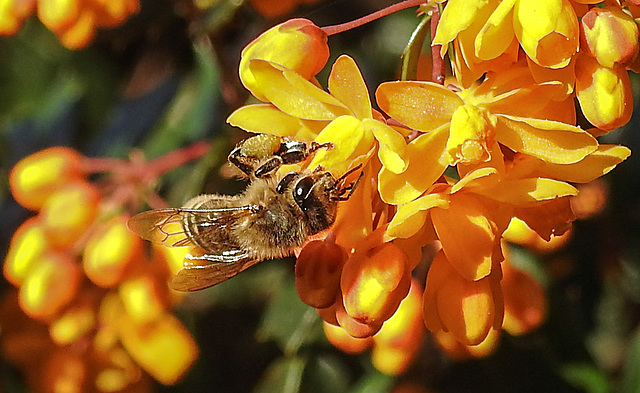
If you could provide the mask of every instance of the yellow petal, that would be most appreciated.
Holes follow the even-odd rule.
[[[490,1],[462,0],[450,0],[444,9],[432,44],[442,44],[441,54],[442,58],[446,55],[448,44],[455,39],[460,32],[468,28],[475,19],[480,9],[486,7]]]
[[[443,174],[448,165],[448,160],[445,153],[445,147],[448,134],[448,127],[443,127],[429,133],[421,135],[409,143],[406,150],[405,158],[408,162],[407,169],[400,174],[396,174],[384,168],[378,174],[378,188],[383,201],[390,204],[401,204],[408,203],[422,194]]]
[[[397,210],[387,229],[387,235],[391,238],[409,238],[419,231],[425,223],[429,209],[436,207],[447,209],[449,202],[445,195],[437,192],[432,194],[428,194],[406,204],[398,206]]]
[[[455,110],[463,104],[463,100],[454,93],[440,85],[428,82],[421,82],[408,81],[404,82],[387,82],[380,85],[376,92],[377,101],[381,109],[395,119],[410,127],[423,131],[431,131],[449,122]]]
[[[364,127],[361,121],[352,116],[340,116],[326,126],[316,139],[317,143],[333,142],[333,149],[322,149],[316,152],[309,166],[310,170],[320,165],[324,166],[328,170],[337,175],[344,173],[355,164],[354,162],[357,158],[371,154],[374,147],[374,137],[370,130],[366,127]]]
[[[491,15],[479,33],[475,41],[475,55],[481,59],[486,60],[493,59],[504,53],[511,41],[509,38],[514,36],[513,24],[512,20],[513,16],[513,10],[516,0],[503,0],[498,6]]]
[[[491,211],[494,205],[484,204],[477,196],[459,193],[451,196],[449,207],[445,209],[431,209],[431,217],[438,237],[442,244],[443,250],[449,262],[465,280],[475,281],[487,276],[491,271],[494,250],[496,243],[496,236],[493,230],[494,225],[490,219]]]
[[[302,127],[298,118],[286,114],[270,104],[258,104],[244,106],[236,110],[227,118],[227,122],[232,125],[243,129],[250,132],[271,134],[282,136],[294,136]]]
[[[331,120],[340,115],[349,114],[349,110],[339,101],[310,82],[294,72],[276,64],[261,60],[250,60],[249,67],[255,78],[256,85],[268,100],[281,110],[289,115],[305,119],[318,120]]]
[[[546,177],[569,182],[582,183],[588,183],[609,172],[617,165],[630,156],[631,152],[627,147],[618,145],[599,145],[598,150],[590,154],[582,160],[574,164],[565,165],[546,163],[537,166],[532,174],[533,176]],[[526,160],[535,160],[535,158],[527,157]]]
[[[552,163],[569,164],[579,161],[597,149],[597,140],[587,132],[575,126],[563,123],[545,120],[502,115],[497,115],[498,121],[496,129],[496,137],[499,142],[517,152],[522,152]]]
[[[485,193],[481,193],[485,196],[501,202],[519,206],[530,206],[536,204],[537,202],[550,200],[566,196],[572,196],[578,193],[577,189],[566,183],[556,180],[541,178],[528,178],[515,180],[505,181],[490,189]]]
[[[384,167],[391,172],[396,173],[400,173],[406,170],[408,163],[405,157],[405,153],[407,145],[403,136],[393,128],[381,122],[370,119],[365,119],[362,123],[363,127],[369,128],[375,137],[379,144],[378,151],[379,158]]]
[[[336,61],[333,66],[328,82],[328,88],[332,95],[338,99],[348,107],[352,111],[354,116],[360,119],[371,118],[372,116],[371,104],[367,87],[363,78],[354,60],[350,57],[346,55],[342,55]]]

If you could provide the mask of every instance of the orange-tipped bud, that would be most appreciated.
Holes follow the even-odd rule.
[[[357,320],[347,313],[342,302],[342,299],[338,299],[335,306],[335,316],[339,326],[343,328],[349,335],[355,338],[366,338],[375,335],[382,328],[382,322],[368,323],[364,323]]]
[[[411,280],[408,257],[398,246],[392,243],[385,243],[367,251],[356,252],[346,262],[342,272],[341,287],[345,309],[349,315],[358,321],[368,324],[380,324],[393,315],[401,302],[408,294]]]
[[[6,36],[15,34],[22,26],[23,22],[35,11],[36,5],[36,0],[22,0],[20,1],[14,1],[4,2],[2,7],[0,7],[0,36]]]
[[[124,307],[131,319],[135,322],[139,324],[151,322],[162,316],[167,310],[169,302],[168,289],[165,283],[161,282],[150,274],[143,274],[138,276],[129,278],[124,281],[119,285],[118,290],[119,294],[122,299]]]
[[[340,285],[340,278],[343,266],[347,258],[347,254],[341,247],[330,240],[316,240],[305,245],[297,259],[295,267],[295,283],[296,289],[301,300],[305,303],[315,308],[325,308],[330,306],[335,301]]]
[[[165,313],[162,317],[150,324],[138,325],[127,318],[122,318],[118,328],[123,345],[140,366],[157,380],[165,384],[174,384],[188,370],[199,354],[197,344],[180,321],[171,314]]]
[[[329,49],[327,43],[327,36],[324,31],[307,19],[291,19],[276,26],[263,33],[246,46],[242,52],[239,68],[240,79],[244,85],[254,96],[263,101],[267,101],[266,97],[261,93],[250,69],[249,64],[252,59],[259,59],[269,61],[283,66],[296,72],[304,78],[309,80],[317,74],[325,65],[329,56]]]
[[[332,345],[346,353],[353,354],[358,354],[364,352],[372,343],[372,337],[360,338],[355,338],[350,335],[341,327],[324,322],[323,326],[325,334],[328,340]]]
[[[81,0],[64,0],[62,1],[55,1],[39,2],[37,11],[40,21],[48,28],[57,34],[69,28],[78,18],[81,7]]]
[[[78,295],[74,301],[65,311],[61,316],[51,323],[49,330],[51,338],[57,345],[63,346],[71,344],[91,331],[96,326],[97,318],[97,305],[96,292],[84,291]]]
[[[468,281],[458,274],[448,262],[443,252],[439,252],[433,262],[428,275],[426,288],[423,302],[425,323],[428,329],[434,332],[441,330],[451,332],[457,341],[464,345],[477,345],[485,340],[491,329],[502,325],[503,313],[503,302],[499,284],[500,276],[499,269],[494,270],[489,276],[477,281]]]
[[[33,217],[24,222],[16,231],[12,237],[8,252],[3,265],[3,272],[6,279],[15,286],[20,286],[29,272],[31,268],[48,246],[47,240],[43,230],[37,218]]]
[[[507,261],[502,263],[503,275],[501,285],[504,295],[504,299],[505,315],[502,327],[510,334],[515,335],[527,333],[541,324],[545,317],[546,313],[546,299],[544,289],[535,279],[525,272],[515,268]]]
[[[59,247],[69,247],[78,239],[79,239],[94,221],[98,213],[98,204],[100,196],[97,190],[89,183],[85,181],[76,181],[65,185],[60,188],[48,198],[42,208],[41,215],[42,225],[46,235],[52,245]]]
[[[83,267],[88,278],[97,285],[103,287],[111,287],[116,285],[121,279],[130,263],[140,259],[143,245],[142,240],[136,235],[128,230],[126,225],[128,218],[124,216],[118,216],[103,224],[90,237],[85,248],[83,258]]]
[[[27,208],[34,210],[40,209],[48,198],[60,187],[70,181],[80,179],[82,175],[80,168],[80,154],[71,148],[63,147],[51,147],[35,153],[24,158],[13,167],[9,175],[9,183],[12,194],[18,203]]]
[[[631,62],[638,54],[638,40],[639,34],[638,27],[632,16],[628,14],[617,6],[606,6],[602,8],[593,7],[581,19],[582,36],[584,40],[583,46],[602,66],[610,68],[620,65],[624,66]]]
[[[609,68],[600,65],[596,59],[587,55],[580,55],[576,63],[576,93],[582,112],[589,122],[601,130],[610,131],[625,124],[630,120],[633,109],[633,97],[629,75],[623,67]]]
[[[421,286],[416,280],[412,280],[410,292],[402,302],[393,316],[385,322],[381,330],[373,338],[375,345],[372,354],[372,362],[379,371],[389,375],[398,375],[403,373],[411,364],[417,354],[424,336],[425,330],[422,318],[422,301],[423,295]]]
[[[35,319],[47,320],[56,314],[73,299],[76,294],[82,279],[81,271],[77,263],[68,255],[59,253],[47,252],[40,257],[36,264],[32,267],[19,290],[19,304],[26,314]]]
[[[78,352],[70,348],[61,347],[57,349],[47,358],[42,375],[39,375],[41,380],[37,382],[43,385],[44,389],[38,391],[54,393],[64,390],[70,392],[79,392],[83,390],[83,387],[87,385],[87,379],[89,372],[86,362]]]

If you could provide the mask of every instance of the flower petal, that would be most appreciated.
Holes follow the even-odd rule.
[[[575,126],[563,123],[545,120],[502,115],[497,115],[498,121],[496,129],[496,137],[498,141],[515,151],[525,153],[552,163],[569,164],[579,161],[597,149],[597,140],[587,132]]]
[[[249,67],[254,76],[256,85],[268,100],[281,110],[290,115],[304,119],[317,120],[331,120],[341,115],[349,114],[349,110],[339,101],[293,71],[284,68],[276,64],[267,61],[254,59],[250,61]]]
[[[371,102],[369,97],[369,93],[364,80],[354,60],[350,57],[346,55],[342,55],[336,61],[333,66],[328,82],[328,89],[331,94],[347,106],[352,111],[354,116],[360,119],[371,118],[372,114]]]
[[[320,143],[331,142],[335,146],[331,149],[322,149],[316,152],[309,166],[310,170],[320,165],[324,166],[328,170],[335,174],[341,174],[345,172],[355,164],[355,161],[358,157],[367,156],[373,152],[374,144],[374,138],[371,130],[363,125],[363,122],[352,116],[340,116],[326,126],[316,139],[316,142]]]
[[[411,201],[426,191],[444,172],[448,165],[444,149],[448,135],[448,128],[444,127],[426,134],[421,135],[409,143],[406,150],[405,159],[409,162],[406,170],[400,174],[396,174],[384,168],[380,170],[378,177],[378,188],[383,201],[390,204],[403,204]]]
[[[463,100],[454,93],[442,86],[434,83],[426,82],[404,81],[400,82],[387,82],[380,85],[376,92],[377,101],[381,109],[395,119],[410,127],[423,131],[431,131],[449,122],[455,110],[463,104]]]
[[[500,202],[518,206],[531,206],[541,201],[545,201],[567,196],[577,195],[578,190],[567,183],[556,180],[541,178],[528,178],[514,180],[504,181],[480,194]]]
[[[378,152],[379,159],[385,168],[391,172],[396,173],[400,173],[406,170],[408,163],[404,157],[407,145],[403,136],[394,129],[384,123],[374,120],[368,119],[364,119],[362,123],[363,127],[367,127],[371,130],[379,145]]]
[[[250,132],[263,133],[282,136],[294,136],[302,127],[298,118],[289,115],[281,111],[271,104],[256,104],[254,105],[247,105],[240,108],[235,111],[227,118],[227,122],[232,125],[243,129]]]
[[[387,229],[387,236],[391,238],[409,238],[418,232],[426,222],[429,209],[436,207],[447,209],[449,205],[448,197],[440,193],[432,193],[419,198],[406,204],[398,206],[397,210]]]
[[[491,271],[493,256],[497,240],[494,231],[494,224],[490,219],[493,204],[484,203],[476,196],[463,193],[459,193],[451,196],[449,209],[431,209],[431,217],[438,237],[442,244],[443,250],[449,262],[465,280],[474,281],[487,276]]]

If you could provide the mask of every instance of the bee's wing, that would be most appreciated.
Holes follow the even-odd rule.
[[[193,291],[203,289],[220,283],[232,277],[260,261],[250,256],[245,249],[226,249],[214,254],[210,254],[203,250],[196,248],[185,257],[183,267],[176,275],[172,277],[171,286],[173,289],[181,291]]]
[[[256,207],[252,205],[245,206],[205,209],[173,208],[152,210],[140,213],[132,217],[127,224],[130,230],[147,240],[167,246],[176,247],[194,245],[183,226],[183,222],[187,221],[198,229],[198,236],[205,237],[221,228],[229,225],[240,218],[251,214],[255,211]]]

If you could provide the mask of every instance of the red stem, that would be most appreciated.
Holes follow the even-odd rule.
[[[439,45],[432,45],[432,77],[431,75],[432,82],[444,85],[445,79],[445,71],[444,60],[441,55],[441,51],[442,45],[438,44]],[[432,40],[436,33],[440,18],[440,14],[438,6],[434,5],[431,15],[431,24],[430,29]]]
[[[208,142],[201,141],[189,146],[179,149],[170,152],[149,162],[147,166],[149,173],[159,176],[171,170],[203,156],[210,150],[210,146]]]
[[[426,3],[426,0],[404,0],[368,15],[346,23],[335,25],[322,27],[321,29],[329,36],[346,31],[365,24],[398,11]]]

